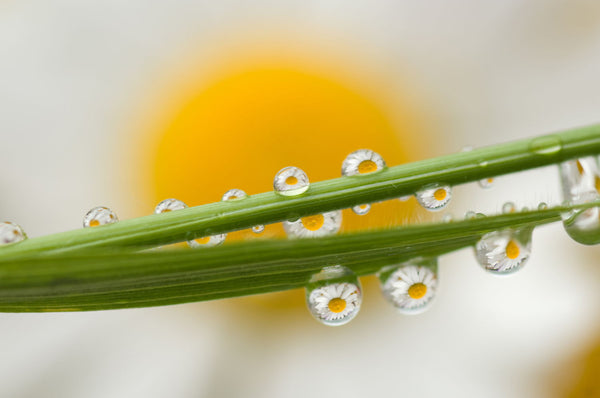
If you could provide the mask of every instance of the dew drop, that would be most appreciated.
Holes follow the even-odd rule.
[[[355,214],[360,215],[365,215],[370,212],[371,206],[370,204],[362,204],[364,205],[360,205],[352,207],[352,210]]]
[[[477,216],[476,212],[470,210],[466,212],[464,218],[466,220],[475,219]]]
[[[547,203],[544,202],[540,202],[538,205],[538,210],[544,210],[548,209],[548,207]]]
[[[273,184],[275,192],[281,195],[288,196],[292,196],[299,195],[307,191],[309,187],[309,181],[308,177],[304,171],[296,167],[291,166],[281,169],[275,176]]]
[[[255,234],[259,234],[261,233],[265,230],[265,226],[261,224],[252,227],[252,232],[257,233]]]
[[[448,223],[453,221],[453,215],[448,213],[443,215],[441,221],[445,223]]]
[[[187,204],[180,200],[173,198],[162,200],[155,208],[154,213],[157,214],[161,214],[179,210],[187,208]],[[226,239],[226,234],[219,234],[211,236],[187,241],[188,246],[192,248],[205,247],[215,246],[222,243]]]
[[[490,177],[491,178],[486,178],[478,181],[478,185],[482,188],[484,189],[488,189],[492,187],[494,182],[494,179]]]
[[[448,186],[439,185],[435,184],[426,187],[416,193],[415,196],[420,205],[427,210],[432,211],[438,211],[446,207],[451,200],[452,192],[450,187]]]
[[[475,253],[478,263],[486,270],[492,273],[500,275],[510,274],[522,268],[529,258],[531,250],[531,241],[532,229],[529,228],[520,230],[505,230],[492,232],[482,236],[475,246]]]
[[[243,190],[237,189],[229,189],[222,197],[222,201],[224,201],[239,200],[247,197],[247,195]]]
[[[560,175],[563,194],[566,205],[574,205],[590,203],[600,201],[600,168],[597,157],[586,157],[578,159],[560,163]],[[579,243],[587,245],[591,245],[600,243],[600,209],[594,206],[593,208],[573,210],[563,215],[563,225],[566,231],[571,238]]]
[[[107,207],[102,206],[98,206],[88,211],[84,217],[83,222],[83,228],[94,227],[115,223],[118,221],[118,217],[112,210]]]
[[[413,195],[405,195],[407,196],[403,196],[399,197],[399,200],[403,202],[404,202],[408,201],[411,197]]]
[[[516,207],[514,203],[512,202],[507,202],[503,204],[502,209],[502,213],[504,214],[508,214],[513,213],[516,211]]]
[[[0,245],[6,245],[20,242],[28,238],[27,236],[21,227],[17,224],[10,222],[0,222]]]
[[[342,212],[339,210],[303,217],[294,221],[287,221],[283,222],[283,226],[286,233],[290,238],[309,238],[325,236],[336,234],[340,230],[342,219]]]
[[[419,258],[397,265],[383,268],[378,274],[383,295],[400,313],[413,315],[421,313],[429,308],[436,294],[438,281],[437,272],[437,259],[427,259]]]
[[[306,300],[308,308],[312,316],[324,325],[331,326],[339,326],[347,323],[353,319],[358,313],[360,309],[362,301],[362,291],[360,283],[354,273],[349,268],[338,266],[327,267],[317,274],[313,275],[306,288]]]
[[[386,164],[382,157],[377,153],[371,150],[365,149],[362,149],[355,151],[348,155],[343,162],[342,167],[342,176],[351,176],[361,174],[367,174],[383,170],[386,166]]]
[[[545,136],[539,137],[532,140],[529,146],[530,152],[540,155],[547,156],[556,154],[560,152],[562,148],[562,144],[560,138],[555,135],[547,135]]]

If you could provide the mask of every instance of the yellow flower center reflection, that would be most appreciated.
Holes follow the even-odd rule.
[[[329,310],[334,313],[341,313],[346,307],[346,301],[341,298],[334,298],[329,301],[328,306]]]
[[[320,229],[323,225],[324,223],[324,216],[321,214],[317,214],[319,215],[314,215],[306,217],[301,218],[301,221],[304,227],[310,231],[316,231]]]
[[[413,299],[419,299],[423,297],[424,297],[427,292],[427,287],[425,284],[421,283],[416,283],[412,285],[411,285],[408,290],[408,295]]]
[[[510,240],[507,245],[505,250],[506,254],[506,256],[510,259],[517,259],[520,253],[520,249],[518,243],[513,240]]]

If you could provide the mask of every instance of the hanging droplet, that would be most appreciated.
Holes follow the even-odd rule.
[[[258,234],[262,233],[265,229],[265,226],[261,224],[262,225],[257,225],[252,227],[252,231],[257,234]]]
[[[386,164],[382,157],[377,153],[371,150],[365,149],[360,149],[349,154],[342,163],[342,176],[351,176],[361,174],[367,174],[383,170],[386,166]]]
[[[155,208],[154,214],[160,214],[183,209],[188,208],[187,204],[180,200],[173,198],[162,200]],[[192,248],[203,247],[208,247],[217,245],[222,243],[226,239],[226,234],[220,234],[211,236],[187,241],[188,246]]]
[[[286,196],[293,196],[301,194],[307,191],[309,187],[309,179],[305,172],[299,168],[290,166],[282,169],[275,176],[273,185],[276,193]]]
[[[452,214],[448,213],[443,215],[441,221],[445,223],[448,223],[453,221],[453,217]]]
[[[478,181],[478,183],[481,188],[488,189],[492,187],[494,182],[494,178],[493,178],[489,177],[491,178],[486,178]]]
[[[502,213],[504,214],[508,214],[513,213],[516,211],[516,207],[514,203],[512,202],[507,202],[503,204],[502,209]]]
[[[243,199],[243,198],[247,197],[247,195],[243,190],[237,189],[231,189],[226,192],[222,197],[222,201],[227,201]]]
[[[95,227],[114,223],[118,221],[117,215],[110,209],[106,207],[102,206],[98,206],[88,211],[84,217],[83,224],[84,228],[87,227]]]
[[[21,227],[17,224],[10,222],[0,222],[0,246],[10,244],[17,243],[27,239],[27,236]]]
[[[290,238],[318,237],[336,234],[340,230],[342,219],[342,212],[338,210],[304,217],[294,221],[287,221],[283,222],[283,226],[286,233]]]
[[[365,215],[370,212],[371,206],[370,204],[362,204],[364,205],[360,205],[352,207],[352,210],[355,214],[360,215]]]
[[[538,210],[544,210],[548,209],[548,207],[547,203],[543,202],[540,202],[538,205]]]
[[[519,230],[505,230],[492,232],[484,235],[477,243],[475,247],[476,258],[479,264],[485,269],[493,273],[500,274],[510,274],[522,268],[529,258],[531,251],[531,241],[532,229],[528,229]]]
[[[402,196],[398,198],[400,201],[404,202],[408,201],[411,197],[413,195],[405,195],[407,196]]]
[[[424,208],[430,211],[438,211],[446,207],[450,201],[452,194],[450,186],[435,185],[431,185],[417,192],[415,196],[420,205]]]
[[[346,268],[338,265],[324,268],[321,272],[313,276],[306,288],[306,299],[308,308],[313,317],[322,323],[329,326],[339,326],[347,323],[355,317],[359,312],[362,301],[362,295],[360,283],[353,272]]]
[[[533,153],[545,156],[554,155],[560,152],[562,148],[562,143],[560,137],[556,135],[547,135],[545,136],[539,137],[532,140],[529,146],[529,150]]]
[[[589,203],[600,201],[600,168],[597,157],[586,157],[580,159],[563,162],[560,167],[561,182],[564,198],[568,205],[573,205]],[[582,244],[591,245],[600,243],[600,209],[596,207],[593,208],[574,210],[563,215],[563,224],[568,235],[574,240]]]
[[[416,314],[421,313],[429,308],[435,296],[437,288],[437,259],[425,259],[419,258],[394,266],[384,268],[378,275],[384,297],[400,312],[404,314]]]

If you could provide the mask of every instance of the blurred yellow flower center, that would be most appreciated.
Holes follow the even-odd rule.
[[[363,160],[358,166],[358,172],[361,174],[369,173],[373,172],[377,170],[377,164],[374,162],[370,160]]]
[[[515,259],[519,256],[520,252],[520,250],[519,246],[514,240],[510,240],[507,245],[505,250],[506,254],[506,256],[510,259]]]
[[[445,199],[447,195],[446,189],[440,188],[436,190],[433,195],[434,197],[437,201],[441,201]]]
[[[596,176],[595,179],[595,187],[598,192],[600,192],[600,177]]]
[[[100,225],[100,222],[98,220],[94,219],[90,221],[89,224],[90,227],[95,227]]]
[[[329,310],[334,313],[339,313],[343,311],[346,307],[346,302],[344,299],[340,298],[334,298],[329,301],[328,306]]]
[[[310,231],[316,231],[320,229],[323,225],[324,223],[324,216],[321,214],[317,214],[319,215],[314,215],[301,218],[301,221],[304,227]]]
[[[361,205],[358,207],[363,210],[367,208],[369,206],[365,204]]]
[[[580,175],[583,175],[584,174],[584,170],[583,166],[579,160],[577,160],[576,163],[577,168]]]
[[[168,209],[165,209],[161,212],[163,213],[170,212],[173,210],[166,208]]]
[[[416,283],[412,285],[411,285],[408,290],[408,295],[413,299],[419,299],[423,297],[424,297],[427,292],[427,287],[425,284],[421,283]]]
[[[298,183],[298,179],[294,176],[290,176],[286,178],[285,183],[288,185],[294,185]]]
[[[230,195],[229,200],[233,200],[237,199],[237,196],[233,195],[235,196],[231,196]]]
[[[205,244],[209,243],[210,239],[210,236],[206,237],[203,237],[195,240],[197,241],[197,242],[201,244]]]

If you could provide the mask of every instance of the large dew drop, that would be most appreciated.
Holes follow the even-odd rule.
[[[377,153],[371,150],[365,149],[360,149],[349,154],[343,162],[341,172],[342,176],[350,176],[367,174],[383,170],[386,166],[384,159]]]
[[[342,219],[342,214],[341,209],[337,211],[334,211],[303,217],[295,221],[287,221],[283,222],[283,226],[286,233],[290,238],[310,238],[326,236],[335,234],[340,230]]]
[[[355,274],[350,270],[344,267],[338,265],[324,268],[322,271],[312,277],[306,288],[306,299],[308,308],[312,316],[320,322],[328,326],[339,326],[347,323],[353,319],[359,312],[362,301],[362,294],[360,284]]]
[[[582,204],[589,203],[600,200],[600,169],[597,157],[588,157],[564,162],[560,166],[560,175],[562,188],[565,201],[571,204]],[[597,207],[587,209],[577,210],[568,213],[563,216],[563,224],[566,231],[572,239],[582,244],[591,245],[600,243],[600,209]]]
[[[415,196],[420,205],[427,210],[432,211],[437,211],[441,210],[447,206],[451,199],[452,193],[450,186],[435,185],[431,185],[425,187],[421,190],[416,193]]]
[[[307,191],[309,187],[309,180],[307,174],[299,168],[290,166],[282,169],[275,176],[273,184],[275,192],[284,196],[292,196],[299,195]]]
[[[14,223],[10,222],[0,222],[0,246],[5,245],[17,243],[27,239],[27,236],[23,230],[20,226]]]
[[[118,221],[118,217],[112,210],[107,207],[102,206],[98,206],[88,211],[84,217],[83,224],[84,228],[91,227],[95,227],[115,223]]]
[[[479,240],[475,246],[475,252],[477,261],[485,270],[498,275],[510,274],[522,268],[529,258],[531,251],[531,243],[532,229],[529,228],[520,230],[508,230],[497,231],[486,234]]]
[[[383,295],[400,313],[407,314],[418,314],[423,312],[429,308],[435,296],[438,284],[437,271],[437,259],[429,259],[419,258],[390,267],[386,267],[378,273]]]

